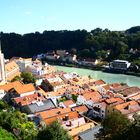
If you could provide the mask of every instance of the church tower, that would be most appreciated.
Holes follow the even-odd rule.
[[[0,42],[0,85],[5,84],[6,80],[5,75],[5,68],[4,55],[1,51],[1,39]]]

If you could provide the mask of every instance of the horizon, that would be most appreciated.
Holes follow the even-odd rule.
[[[140,0],[118,0],[114,1],[110,0],[61,0],[51,0],[53,1],[45,0],[7,0],[5,1],[1,1],[0,10],[1,8],[0,17],[2,18],[0,26],[0,31],[6,33],[11,33],[24,34],[38,32],[42,33],[44,31],[57,31],[68,30],[72,31],[77,30],[85,30],[90,31],[97,28],[105,29],[109,29],[111,31],[124,31],[132,27],[140,25],[140,21],[139,17],[140,9],[139,10]]]
[[[0,31],[0,33],[9,33],[7,34],[13,33],[22,35],[27,34],[39,32],[41,34],[45,31],[55,31],[53,32],[62,31],[75,31],[80,30],[80,31],[84,30],[88,32],[90,32],[95,29],[100,28],[100,29],[104,30],[107,29],[111,31],[122,32],[127,30],[133,27],[126,28],[128,29],[120,30],[111,30],[107,28],[102,29],[103,28],[98,27],[94,27],[96,28],[89,30],[91,31],[84,29],[78,29],[70,30],[66,29],[62,30],[55,30],[51,29],[53,30],[49,29],[51,30],[45,30],[44,28],[44,30],[40,32],[41,31],[34,31],[22,33],[18,33],[13,31],[14,32],[6,32]],[[132,26],[135,27],[140,27],[140,25],[135,25],[137,26]]]

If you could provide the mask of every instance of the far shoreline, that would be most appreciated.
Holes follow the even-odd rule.
[[[95,67],[87,66],[72,64],[61,63],[53,62],[47,62],[51,65],[52,65],[56,66],[54,65],[69,67],[79,68],[93,70],[97,71],[101,71],[105,73],[109,73],[112,74],[110,73],[115,74],[121,74],[133,76],[140,77],[140,73],[130,72],[121,72],[111,71],[104,68],[106,67],[98,66],[93,66]]]

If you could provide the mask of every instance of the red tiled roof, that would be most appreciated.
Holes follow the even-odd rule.
[[[134,101],[128,101],[130,102],[123,103],[115,106],[115,110],[116,109],[122,113],[123,114],[127,114],[125,115],[132,113],[139,111],[140,111],[140,106],[138,102]]]
[[[130,87],[128,88],[123,90],[121,93],[122,94],[125,96],[129,96],[136,93],[140,92],[140,88],[136,87]]]
[[[98,81],[91,82],[90,85],[91,87],[93,85],[97,86],[101,85],[106,84],[103,80],[96,80]]]
[[[28,105],[32,103],[34,101],[45,100],[44,96],[41,95],[37,93],[33,93],[35,94],[27,95],[29,96],[19,97],[13,98],[13,101],[17,104],[21,103],[20,104],[21,106]]]
[[[124,103],[124,100],[120,98],[110,98],[104,101],[106,102],[106,103],[110,105],[111,103],[111,105],[115,105],[119,104]]]
[[[79,114],[76,112],[71,111],[71,112],[58,115],[56,115],[56,116],[45,119],[44,120],[47,125],[48,125],[52,123],[57,120],[61,121],[65,118],[71,119],[78,118]]]
[[[119,83],[113,83],[109,85],[113,88],[121,87],[120,86],[122,85]]]
[[[110,90],[110,85],[106,85],[102,87],[105,89],[106,90]]]
[[[21,85],[17,85],[14,87],[15,91],[19,94],[23,94],[23,93],[35,91],[35,86],[34,88],[33,84],[23,84]]]
[[[99,92],[85,92],[87,93],[83,94],[83,97],[87,100],[92,100],[94,102],[98,102],[102,97]]]
[[[98,80],[94,82],[96,84],[94,85],[99,85],[106,84],[103,80]]]
[[[71,108],[75,111],[79,112],[80,113],[87,112],[88,110],[88,108],[84,105],[80,105],[82,106],[77,106],[73,108]]]
[[[130,97],[130,99],[135,100],[140,100],[140,93],[137,94],[137,95]]]
[[[75,104],[73,100],[66,100],[68,101],[64,101],[63,104],[67,107],[70,105]]]
[[[35,91],[35,86],[34,88],[33,84],[23,84],[18,81],[17,81],[10,83],[0,86],[0,89],[2,89],[8,92],[10,90],[14,88],[17,93],[20,94],[24,93],[29,92]]]
[[[17,86],[21,86],[23,84],[18,81],[16,81],[14,82],[8,83],[0,86],[0,89],[2,89],[8,92],[9,90]]]
[[[72,112],[71,111],[71,109],[69,108],[55,108],[53,109],[41,112],[36,113],[36,115],[40,115],[43,119],[45,119],[59,115],[66,113]]]

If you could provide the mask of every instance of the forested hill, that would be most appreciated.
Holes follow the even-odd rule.
[[[140,26],[136,26],[129,29],[125,31],[111,31],[107,29],[103,30],[99,28],[94,29],[89,32],[85,30],[80,30],[70,31],[66,30],[58,31],[45,31],[42,33],[37,32],[33,33],[30,33],[22,35],[14,33],[5,33],[1,32],[2,48],[3,53],[5,54],[5,58],[10,58],[14,56],[29,57],[31,57],[37,54],[44,53],[51,50],[64,49],[68,50],[75,53],[81,57],[84,58],[101,58],[105,59],[110,60],[118,58],[123,59],[132,59],[132,60],[139,57],[140,45]],[[130,54],[130,49],[135,52],[134,53]],[[135,53],[135,57],[131,54],[133,54]]]

